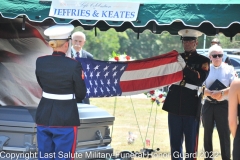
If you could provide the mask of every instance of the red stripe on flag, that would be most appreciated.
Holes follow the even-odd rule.
[[[149,78],[136,80],[126,81],[122,81],[120,82],[120,86],[122,90],[122,92],[128,92],[135,91],[144,90],[157,87],[165,86],[172,83],[182,80],[183,76],[183,75],[182,71],[180,71],[175,73],[161,76]]]
[[[12,62],[20,64],[24,64],[23,61],[25,57],[22,55],[22,56],[6,51],[0,51],[0,56],[1,54],[0,58],[0,62]]]
[[[146,69],[156,67],[162,65],[173,63],[178,61],[177,56],[178,56],[178,52],[174,50],[168,53],[153,57],[147,59],[141,60],[132,61],[128,62],[128,65],[125,71],[128,71],[142,69]]]

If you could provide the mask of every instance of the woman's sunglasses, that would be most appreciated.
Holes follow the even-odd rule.
[[[218,58],[216,57],[222,58],[223,56],[223,54],[215,54],[211,56],[214,58]]]

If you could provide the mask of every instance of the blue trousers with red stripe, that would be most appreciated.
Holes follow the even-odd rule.
[[[171,156],[172,160],[183,160],[184,157],[187,160],[195,160],[197,156],[196,151],[197,153],[198,141],[199,121],[193,116],[181,116],[168,113],[168,121],[169,131],[171,150]],[[182,145],[183,143],[184,137],[185,139],[185,145],[186,149],[184,155],[183,152]]]
[[[38,159],[41,160],[69,160],[73,159],[76,147],[77,133],[77,126],[71,127],[55,127],[41,126],[37,126],[37,133],[38,153]]]

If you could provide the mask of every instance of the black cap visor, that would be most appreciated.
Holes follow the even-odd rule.
[[[198,38],[194,37],[181,37],[181,40],[186,41],[196,40]]]

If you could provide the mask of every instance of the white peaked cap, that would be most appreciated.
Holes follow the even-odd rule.
[[[49,39],[54,39],[52,40],[57,39],[55,40],[60,39],[68,39],[70,37],[72,30],[73,32],[74,26],[71,24],[67,24],[65,25],[55,25],[48,28],[44,31],[44,34],[47,36],[49,36]]]
[[[221,41],[217,38],[214,38],[214,40],[213,38],[211,42],[214,42],[219,43]]]
[[[196,38],[202,35],[203,33],[197,30],[191,29],[183,29],[179,31],[178,33],[181,37],[185,38],[183,37],[189,37]]]

